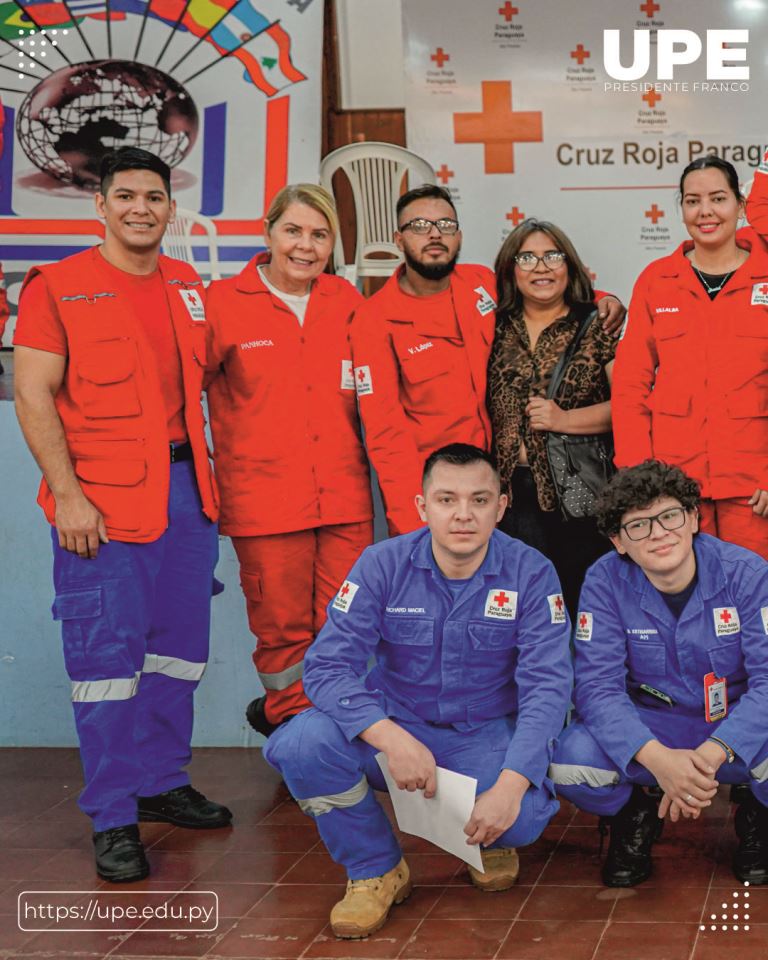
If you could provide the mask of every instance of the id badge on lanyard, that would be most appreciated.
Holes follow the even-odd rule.
[[[719,678],[713,673],[708,673],[704,678],[705,717],[707,722],[714,722],[723,719],[727,714],[727,682],[725,678]]]

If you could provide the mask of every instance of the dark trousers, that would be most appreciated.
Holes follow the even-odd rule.
[[[572,623],[576,617],[579,594],[587,568],[611,548],[609,541],[598,533],[594,518],[565,519],[559,510],[545,511],[539,506],[532,472],[528,467],[518,466],[512,477],[512,501],[498,525],[503,532],[539,550],[553,563],[561,583],[564,598]]]

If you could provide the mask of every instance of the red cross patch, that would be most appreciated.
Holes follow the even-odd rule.
[[[347,613],[360,586],[350,581],[346,580],[342,585],[334,600],[332,605],[334,609],[340,610],[342,612]]]
[[[373,393],[372,379],[369,365],[359,366],[354,368],[354,375],[356,391],[358,397],[368,395]]]
[[[204,323],[206,319],[204,305],[200,294],[197,290],[185,289],[179,289],[179,293],[193,322]]]
[[[518,593],[507,588],[497,588],[490,589],[487,596],[485,608],[485,616],[505,620],[514,620],[516,616],[517,599]]]
[[[740,628],[740,624],[737,609],[734,607],[724,607],[722,608],[713,608],[713,613],[716,636],[723,636],[731,635],[739,632]]]
[[[340,385],[342,390],[355,390],[355,380],[353,368],[353,364],[351,360],[341,360],[341,383]]]
[[[476,303],[476,308],[482,317],[495,310],[497,305],[495,301],[483,286],[479,286],[473,291],[478,294],[478,299]]]
[[[768,607],[761,607],[761,616],[764,632],[768,635]]]
[[[752,288],[751,305],[768,305],[768,284],[765,280],[761,282],[754,284]]]
[[[575,632],[575,639],[586,642],[590,642],[592,637],[593,617],[592,613],[580,611],[577,616]]]
[[[558,594],[548,595],[547,600],[549,605],[551,618],[551,623],[562,623],[566,622],[566,618],[565,607],[562,595]]]

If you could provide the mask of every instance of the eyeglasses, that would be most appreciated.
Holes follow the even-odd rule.
[[[521,253],[514,258],[517,265],[524,271],[533,271],[537,267],[539,262],[542,262],[547,269],[554,270],[561,266],[567,259],[566,254],[560,251],[549,251],[540,257],[530,252]]]
[[[459,228],[459,224],[457,220],[447,218],[443,218],[436,220],[432,220],[422,217],[418,217],[407,222],[398,228],[399,233],[409,229],[416,235],[425,235],[431,232],[432,227],[436,227],[441,235],[455,235]]]
[[[653,516],[636,518],[629,522],[621,525],[630,540],[637,541],[647,538],[651,535],[653,522],[656,521],[663,530],[670,531],[681,528],[685,524],[686,510],[681,507],[675,507]]]

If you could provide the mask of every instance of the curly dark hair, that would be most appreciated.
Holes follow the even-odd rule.
[[[698,483],[689,477],[678,467],[649,458],[641,464],[619,470],[603,488],[596,502],[596,518],[599,531],[606,536],[613,536],[619,533],[623,516],[630,510],[647,507],[656,500],[663,497],[675,498],[688,511],[695,509],[700,502],[700,489]]]

